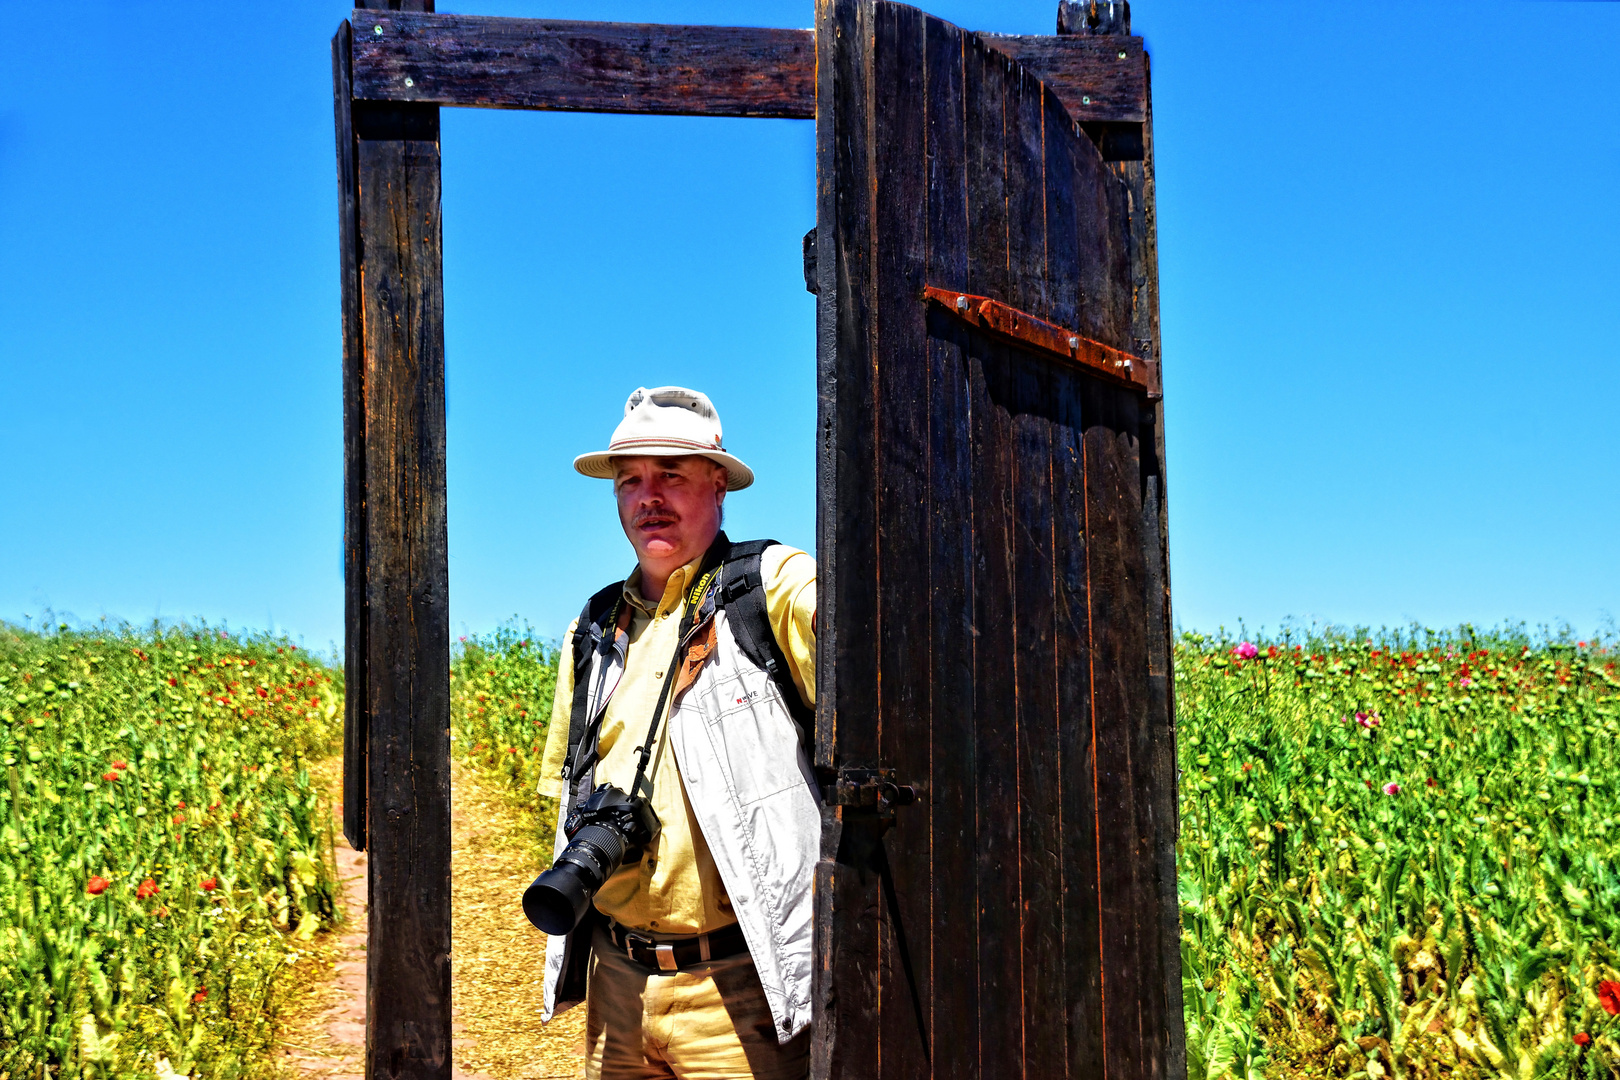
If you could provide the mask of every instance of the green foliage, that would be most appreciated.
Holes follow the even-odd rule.
[[[556,820],[556,803],[535,794],[541,778],[540,765],[553,705],[559,655],[556,645],[537,642],[526,623],[520,631],[513,621],[487,635],[462,639],[452,668],[452,731],[454,751],[467,766],[476,768],[505,789],[514,805],[533,812],[534,832],[528,839],[548,857]]]
[[[1620,771],[1613,748],[1620,731],[1620,687],[1612,654],[1585,642],[1536,643],[1513,633],[1485,638],[1466,629],[1458,634],[1326,635],[1251,644],[1186,635],[1177,647],[1176,672],[1182,830],[1178,849],[1189,1080],[1230,1076],[1473,1077],[1522,1079],[1620,1076],[1620,1003],[1603,984],[1620,978]]]
[[[0,976],[0,1077],[254,1077],[274,1075],[269,1053],[278,977],[297,956],[297,944],[336,918],[329,810],[304,766],[334,749],[340,727],[341,675],[282,640],[233,638],[208,628],[181,627],[41,634],[0,623]]]

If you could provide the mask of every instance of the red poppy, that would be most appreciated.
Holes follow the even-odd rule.
[[[102,779],[107,782],[116,782],[120,779],[120,775],[115,771],[111,771],[102,775]]]
[[[206,987],[201,987],[193,994],[192,1001],[198,1004],[207,998],[208,992]]]
[[[177,805],[178,809],[185,809],[187,806],[186,801],[180,800]]]
[[[1591,1036],[1585,1032],[1581,1032],[1573,1035],[1573,1040],[1577,1046],[1585,1047],[1591,1043]]]
[[[136,890],[136,895],[137,899],[147,899],[157,894],[159,890],[159,888],[153,879],[149,877],[143,880],[138,886]]]
[[[216,877],[211,876],[202,880],[199,887],[206,892],[210,892],[217,888],[218,884]]]
[[[1605,1011],[1612,1015],[1620,1015],[1620,982],[1606,980],[1599,983],[1597,990],[1598,1001]]]
[[[99,875],[92,875],[88,880],[86,886],[87,893],[91,895],[98,895],[105,891],[110,884],[109,880]]]
[[[268,690],[263,687],[258,687],[256,693],[262,698],[268,698]]]
[[[182,824],[185,820],[185,816],[182,814],[175,814],[172,820],[175,825]]]
[[[168,684],[172,687],[177,686],[177,679],[173,677],[168,679]]]
[[[115,760],[112,764],[112,768],[116,770],[121,770],[128,768],[127,762],[120,760]]]

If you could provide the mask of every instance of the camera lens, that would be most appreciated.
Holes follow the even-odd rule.
[[[523,902],[525,914],[534,925],[549,935],[570,933],[584,916],[594,895],[622,860],[626,849],[625,837],[616,829],[593,824],[579,829],[552,868],[542,873],[525,892]]]

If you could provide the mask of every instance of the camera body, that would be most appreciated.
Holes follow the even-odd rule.
[[[551,868],[539,875],[523,895],[524,910],[531,923],[549,935],[570,933],[580,922],[603,883],[626,859],[636,857],[657,835],[661,826],[649,800],[627,794],[609,783],[600,784],[585,801],[570,810],[562,828],[569,841]]]

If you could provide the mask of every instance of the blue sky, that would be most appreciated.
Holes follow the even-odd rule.
[[[1154,59],[1173,580],[1178,621],[1189,628],[1316,619],[1345,623],[1564,622],[1595,629],[1618,607],[1620,502],[1612,419],[1620,409],[1620,198],[1620,4],[1415,3],[1375,21],[1360,6],[1253,2],[1236,9],[1180,0],[1140,0],[1133,15]],[[204,618],[236,627],[285,629],[318,649],[342,638],[337,226],[327,43],[345,8],[300,0],[271,9],[91,2],[63,14],[40,4],[8,7],[0,100],[0,617]],[[727,504],[731,533],[813,542],[813,299],[803,291],[798,239],[814,221],[812,124],[445,110],[443,123],[452,617],[457,633],[482,631],[515,613],[555,636],[590,592],[631,565],[605,486],[572,473],[571,455],[605,442],[630,388],[669,382],[705,387],[721,407],[729,444],[762,478]],[[491,2],[442,6],[480,14],[808,26],[810,3]],[[928,9],[965,26],[1001,32],[1050,33],[1054,0],[948,1]]]

